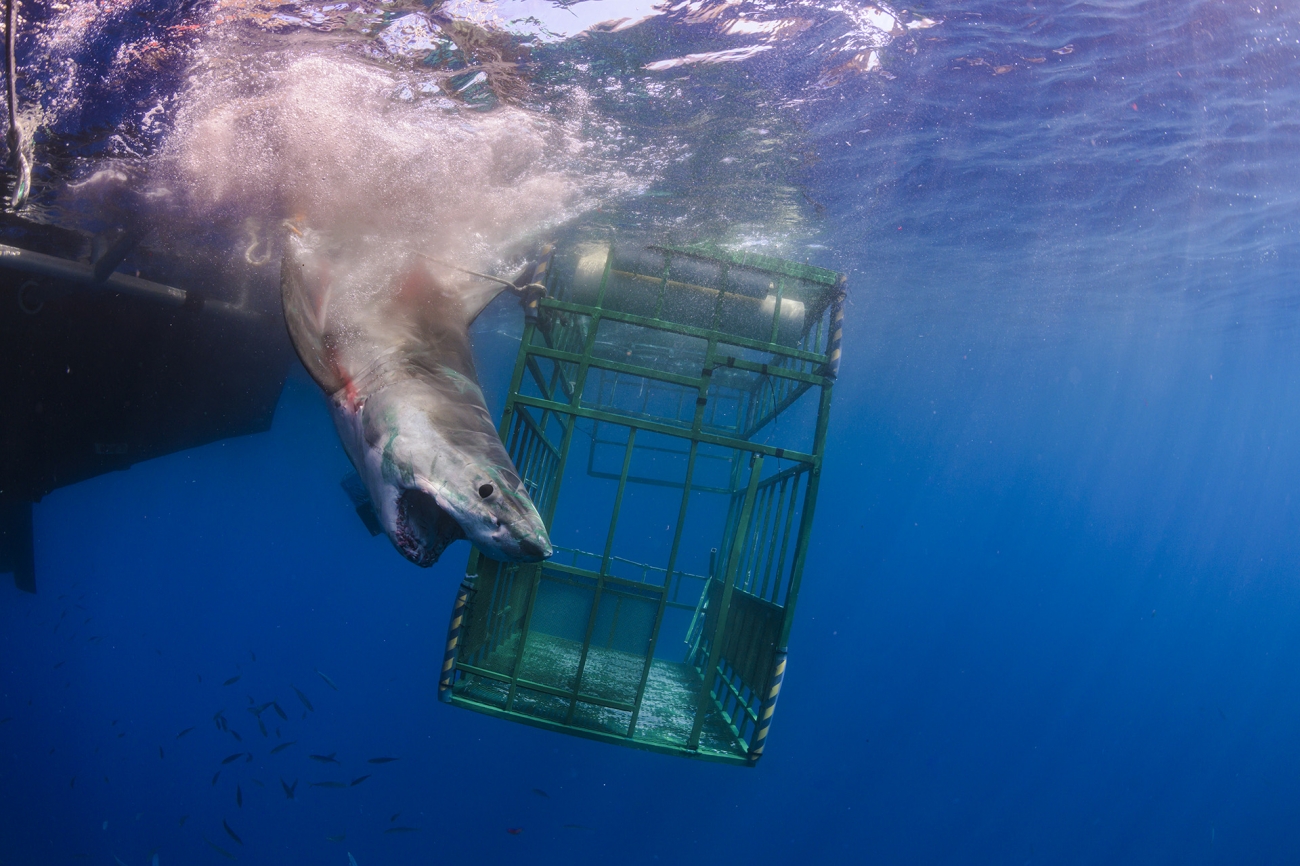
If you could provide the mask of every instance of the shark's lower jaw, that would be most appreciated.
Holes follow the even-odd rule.
[[[421,567],[429,567],[435,563],[449,544],[465,536],[459,524],[438,505],[434,497],[418,489],[406,489],[399,495],[397,503],[397,517],[393,537],[394,544],[409,561]]]

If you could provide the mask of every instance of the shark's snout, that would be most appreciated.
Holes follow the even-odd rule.
[[[528,563],[539,562],[551,557],[554,551],[543,523],[530,502],[524,499],[517,511],[505,519],[500,515],[473,525],[464,526],[467,537],[486,555],[498,561]]]
[[[519,542],[520,554],[524,561],[532,562],[544,560],[550,556],[553,552],[551,546],[548,542],[545,547],[531,540],[525,539]]]

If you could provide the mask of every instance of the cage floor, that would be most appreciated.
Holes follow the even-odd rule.
[[[651,664],[633,740],[685,748],[694,722],[700,679],[693,666],[656,659]],[[578,700],[572,719],[567,721],[571,699],[520,686],[510,710],[556,723],[626,737],[632,713]],[[632,705],[643,667],[643,656],[594,646],[588,652],[580,694]],[[529,638],[519,678],[572,693],[582,647],[579,642],[533,632]],[[701,733],[700,751],[729,755],[744,754],[729,728],[715,709],[707,717]],[[509,687],[507,682],[470,675],[456,689],[469,699],[504,709]],[[480,667],[508,672],[516,653],[518,636],[499,646]]]

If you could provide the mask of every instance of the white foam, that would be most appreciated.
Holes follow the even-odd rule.
[[[546,226],[572,214],[590,191],[554,157],[570,152],[562,131],[549,122],[522,109],[503,106],[489,112],[445,111],[429,100],[404,101],[396,97],[410,89],[393,73],[338,54],[308,53],[276,59],[240,74],[198,76],[179,102],[176,123],[164,147],[162,164],[197,212],[254,215],[268,222],[294,217],[317,229],[385,237],[474,266],[499,257]]]

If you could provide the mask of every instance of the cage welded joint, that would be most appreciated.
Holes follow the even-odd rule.
[[[490,715],[617,744],[723,762],[752,765],[762,755],[785,672],[787,646],[809,542],[834,382],[839,368],[845,278],[837,273],[761,255],[730,253],[709,245],[674,247],[619,244],[603,240],[573,243],[546,256],[534,278],[548,289],[530,307],[499,430],[557,546],[552,560],[535,564],[497,563],[473,552],[455,602],[439,687],[441,700]]]

